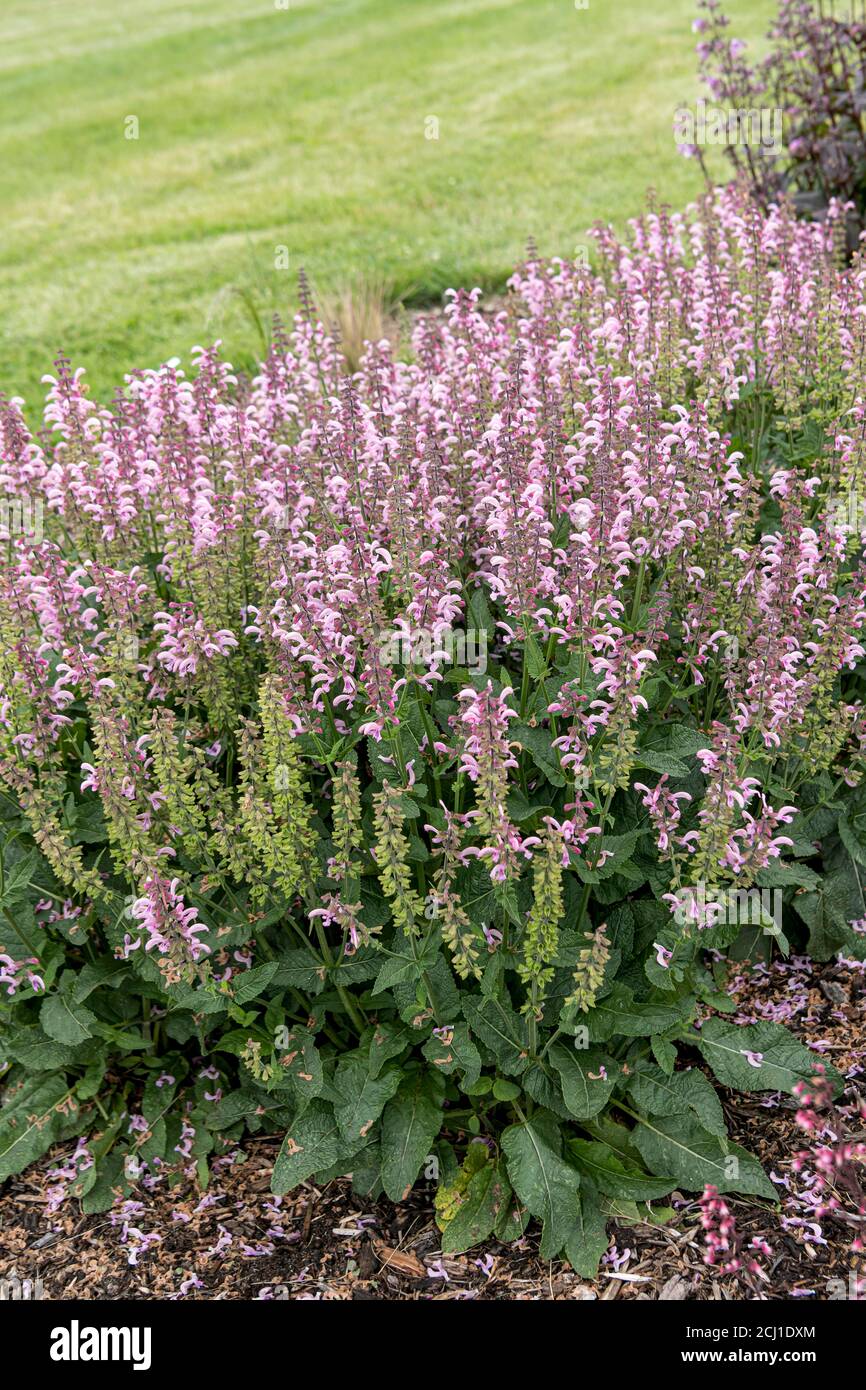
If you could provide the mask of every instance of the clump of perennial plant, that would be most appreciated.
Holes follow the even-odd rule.
[[[109,407],[91,401],[81,372],[58,360],[38,437],[13,399],[0,407],[0,492],[41,524],[0,534],[0,1023],[6,1099],[0,1115],[0,1178],[23,1168],[58,1138],[81,1137],[92,1161],[70,1173],[69,1192],[94,1212],[179,1163],[199,1177],[246,1133],[282,1133],[273,1190],[349,1172],[359,1193],[402,1197],[416,1181],[438,1178],[443,1250],[518,1237],[536,1217],[544,1253],[591,1275],[606,1248],[609,1213],[640,1215],[675,1189],[776,1195],[758,1161],[731,1141],[705,1064],[723,1086],[787,1092],[812,1074],[812,1056],[775,1023],[730,1023],[723,951],[764,959],[795,944],[823,960],[840,951],[862,958],[866,724],[863,702],[866,266],[836,256],[840,208],[817,226],[727,188],[681,216],[653,207],[622,240],[598,228],[598,267],[531,256],[512,278],[509,311],[483,314],[477,291],[451,294],[445,315],[418,321],[407,361],[373,342],[352,374],[308,299],[249,384],[240,384],[216,347],[196,350],[192,376],[173,366],[131,374]]]

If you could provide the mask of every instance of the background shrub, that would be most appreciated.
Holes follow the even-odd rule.
[[[351,376],[302,286],[303,310],[288,336],[279,324],[258,377],[242,388],[215,349],[197,350],[193,378],[172,366],[132,375],[109,407],[95,405],[65,359],[50,382],[45,434],[34,440],[15,401],[2,409],[6,560],[0,578],[0,768],[4,843],[0,895],[6,1100],[0,1122],[0,1177],[19,1170],[61,1136],[81,1135],[71,1190],[90,1211],[106,1208],[142,1175],[199,1170],[249,1131],[284,1131],[273,1189],[350,1171],[359,1191],[401,1198],[422,1171],[438,1177],[437,1211],[448,1251],[542,1222],[542,1252],[590,1273],[605,1247],[605,1216],[685,1188],[775,1195],[756,1159],[730,1141],[709,1072],[727,1087],[788,1092],[812,1073],[812,1055],[775,1023],[733,1024],[723,959],[804,945],[817,957],[863,954],[863,527],[863,267],[840,268],[838,217],[813,226],[728,188],[682,217],[651,209],[623,242],[598,229],[599,268],[533,257],[514,275],[509,308],[489,316],[470,292],[415,325],[412,361],[395,362],[389,342],[372,343]]]
[[[833,199],[852,203],[854,211],[849,228],[849,244],[854,249],[866,209],[866,17],[852,6],[841,8],[806,0],[779,0],[778,13],[768,30],[772,48],[756,66],[747,62],[744,42],[728,37],[729,21],[717,0],[698,0],[702,15],[694,26],[701,35],[698,49],[701,72],[714,101],[733,110],[776,108],[782,114],[784,138],[781,150],[768,145],[728,143],[725,151],[740,176],[748,183],[764,208],[784,195],[790,196],[797,210],[806,215],[824,217]]]

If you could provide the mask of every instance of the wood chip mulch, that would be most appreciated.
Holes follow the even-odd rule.
[[[421,1181],[403,1204],[357,1199],[344,1179],[319,1187],[309,1183],[283,1199],[270,1196],[269,1184],[278,1138],[249,1139],[236,1160],[218,1168],[206,1193],[186,1176],[173,1187],[161,1181],[105,1215],[84,1216],[71,1198],[50,1209],[59,1189],[56,1174],[75,1146],[62,1145],[25,1173],[7,1182],[0,1196],[0,1278],[39,1281],[38,1292],[47,1299],[521,1300],[735,1300],[756,1298],[822,1300],[851,1295],[851,1280],[866,1276],[862,1258],[850,1252],[856,1227],[831,1217],[815,1220],[812,1172],[792,1170],[792,1158],[804,1145],[790,1097],[721,1093],[732,1136],[759,1158],[781,1194],[778,1208],[763,1200],[727,1197],[741,1235],[765,1239],[773,1254],[762,1258],[766,1281],[722,1274],[706,1264],[697,1203],[679,1193],[654,1205],[674,1209],[665,1225],[611,1220],[609,1248],[596,1281],[583,1280],[563,1264],[539,1260],[535,1225],[513,1246],[491,1241],[462,1256],[442,1255],[432,1207],[433,1187]],[[863,965],[834,962],[821,966],[798,957],[769,966],[738,967],[731,986],[739,1021],[778,1020],[842,1072],[849,1084],[842,1105],[852,1131],[866,1073],[866,994]]]

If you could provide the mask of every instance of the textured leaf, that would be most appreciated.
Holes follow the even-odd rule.
[[[770,865],[759,871],[756,886],[765,888],[794,886],[815,890],[821,885],[822,877],[803,864],[779,859],[772,861]]]
[[[631,1037],[649,1037],[657,1033],[663,1033],[683,1020],[690,1005],[681,1003],[634,1002],[632,990],[621,984],[616,984],[608,996],[598,1002],[585,1018],[593,1041],[604,1041],[616,1035]]]
[[[651,1046],[654,1057],[665,1075],[670,1076],[673,1072],[677,1057],[677,1049],[672,1043],[659,1036],[653,1036],[651,1040]]]
[[[73,991],[75,1000],[81,1004],[95,989],[104,986],[115,988],[129,975],[129,968],[126,961],[108,957],[86,964],[76,976]]]
[[[657,725],[649,731],[647,738],[647,746],[664,750],[681,759],[693,759],[697,751],[707,746],[707,737],[703,731],[681,723],[665,722]]]
[[[0,1113],[0,1181],[20,1172],[47,1151],[56,1136],[60,1118],[55,1108],[69,1093],[69,1085],[63,1076],[51,1075],[29,1078],[7,1091]]]
[[[633,867],[630,862],[634,856],[638,841],[647,833],[644,827],[638,827],[621,834],[607,834],[602,837],[600,846],[608,855],[603,864],[591,870],[584,859],[575,859],[572,864],[579,877],[586,883],[599,884],[617,874],[627,873],[634,882],[639,883],[643,881],[644,875]]]
[[[579,1215],[572,1230],[565,1243],[565,1256],[576,1272],[584,1278],[592,1279],[596,1277],[601,1259],[605,1253],[609,1243],[605,1217],[598,1192],[590,1177],[582,1176],[579,1197]]]
[[[93,1178],[81,1199],[82,1211],[88,1215],[109,1211],[115,1202],[118,1188],[125,1197],[131,1190],[131,1184],[125,1176],[123,1153],[115,1150],[88,1172],[93,1174]]]
[[[502,1147],[507,1159],[508,1175],[515,1192],[531,1213],[543,1222],[540,1252],[543,1259],[555,1258],[573,1231],[579,1216],[579,1174],[555,1152],[539,1126],[531,1121],[508,1127],[502,1137]]]
[[[518,1075],[525,1070],[528,1063],[528,1042],[525,1022],[512,1010],[496,999],[488,997],[481,999],[467,993],[462,999],[463,1011],[472,1030],[494,1055],[501,1071],[511,1075]]]
[[[511,1190],[508,1199],[503,1205],[497,1217],[494,1229],[495,1238],[504,1243],[508,1243],[519,1239],[525,1231],[530,1219],[530,1214],[527,1207],[522,1203],[515,1193]]]
[[[76,1045],[92,1037],[92,1025],[97,1022],[96,1015],[84,1005],[76,1001],[73,991],[63,988],[43,999],[40,1011],[40,1022],[45,1032],[57,1041],[69,1045]]]
[[[325,987],[327,976],[326,968],[311,952],[303,948],[294,948],[282,954],[277,963],[277,969],[272,981],[276,988],[293,987],[313,995],[320,993]]]
[[[568,1109],[577,1119],[589,1119],[604,1108],[615,1085],[619,1071],[618,1065],[598,1049],[578,1049],[557,1043],[550,1050],[550,1062],[560,1075],[563,1098]]]
[[[345,1160],[347,1162],[364,1142],[359,1138],[354,1144],[345,1140],[335,1117],[332,1107],[319,1099],[314,1099],[290,1127],[283,1141],[274,1166],[271,1184],[272,1192],[279,1194],[287,1192],[316,1172]]]
[[[587,1175],[602,1193],[610,1197],[646,1201],[665,1196],[675,1188],[677,1182],[671,1177],[651,1176],[630,1165],[607,1144],[592,1140],[574,1139],[569,1142],[569,1150],[582,1174]]]
[[[445,1075],[450,1075],[456,1071],[461,1074],[461,1088],[465,1091],[477,1081],[481,1070],[481,1058],[477,1048],[469,1035],[469,1029],[466,1023],[457,1023],[449,1027],[447,1035],[441,1037],[433,1036],[427,1040],[422,1050],[425,1056],[438,1071]]]
[[[228,996],[218,993],[215,988],[197,988],[183,983],[172,987],[167,991],[171,1000],[178,1006],[189,1010],[194,1014],[212,1015],[226,1011],[229,1001]]]
[[[302,1103],[321,1093],[323,1082],[322,1064],[313,1035],[307,1028],[297,1024],[287,1035],[285,1048],[278,1053],[280,1068],[285,1077],[285,1082],[291,1084],[295,1094]]]
[[[7,1055],[20,1062],[28,1071],[54,1071],[78,1063],[86,1063],[93,1060],[101,1045],[96,1038],[75,1046],[61,1043],[47,1036],[37,1024],[19,1028],[4,1038],[4,1045]]]
[[[433,932],[418,946],[403,935],[394,945],[400,944],[401,950],[394,949],[384,959],[378,971],[372,993],[376,996],[398,983],[414,983],[422,977],[424,971],[432,968],[438,952],[439,935]]]
[[[467,1190],[459,1200],[457,1212],[445,1225],[442,1238],[442,1249],[444,1253],[459,1254],[471,1248],[491,1235],[501,1213],[507,1210],[512,1192],[502,1163],[485,1163],[483,1167],[471,1177]]]
[[[794,894],[793,907],[809,928],[808,953],[813,959],[821,961],[831,959],[842,947],[856,959],[862,959],[866,944],[863,937],[853,932],[850,922],[862,912],[862,897],[857,875],[851,872],[846,853],[842,851],[845,858],[845,864],[833,863],[833,856],[825,857],[825,873],[816,891]]]
[[[841,1085],[839,1075],[821,1058],[798,1042],[786,1028],[773,1022],[760,1022],[753,1025],[739,1025],[715,1018],[706,1021],[694,1041],[720,1082],[734,1089],[747,1092],[767,1090],[791,1092],[798,1081],[808,1081],[814,1076],[816,1066],[823,1065],[829,1077]]]
[[[844,813],[838,818],[837,829],[841,840],[852,859],[863,867],[866,867],[866,837],[856,825],[851,823]]]
[[[667,774],[674,778],[686,778],[689,774],[689,767],[682,760],[671,753],[645,748],[639,748],[634,764],[634,768],[644,768],[662,774]]]
[[[243,1005],[259,997],[271,982],[279,967],[277,961],[268,961],[244,971],[232,980],[233,990],[233,1002],[238,1005]]]
[[[417,1070],[403,1083],[395,1097],[386,1107],[381,1127],[382,1181],[385,1192],[394,1201],[402,1200],[411,1188],[441,1128],[443,1115],[444,1080],[436,1073]]]
[[[399,1022],[385,1021],[378,1023],[371,1033],[369,1039],[369,1072],[374,1077],[378,1076],[388,1061],[401,1054],[412,1041],[411,1032]]]
[[[230,1092],[207,1109],[207,1128],[216,1131],[227,1129],[242,1121],[254,1129],[256,1118],[267,1116],[279,1125],[290,1125],[293,1118],[292,1107],[287,1106],[285,1100],[256,1091],[241,1088]]]
[[[757,1160],[744,1149],[710,1134],[689,1116],[673,1116],[654,1120],[644,1119],[636,1126],[633,1136],[636,1145],[648,1167],[655,1173],[670,1173],[682,1187],[699,1192],[708,1184],[714,1184],[720,1192],[745,1192],[775,1200],[777,1194]]]
[[[704,1074],[698,1070],[682,1071],[668,1075],[659,1067],[643,1065],[629,1078],[628,1089],[640,1108],[653,1115],[664,1116],[693,1112],[701,1125],[712,1134],[723,1137],[727,1132],[721,1104],[713,1087]]]
[[[562,1093],[562,1087],[559,1073],[545,1063],[531,1062],[526,1071],[522,1074],[520,1083],[527,1094],[540,1106],[562,1119],[571,1120],[575,1117],[565,1104]]]
[[[391,1067],[374,1077],[370,1073],[367,1057],[354,1055],[339,1063],[333,1083],[337,1097],[334,1108],[337,1121],[344,1138],[349,1141],[362,1141],[381,1114],[384,1107],[398,1089],[401,1079],[399,1068]]]
[[[4,889],[1,901],[5,907],[11,908],[16,898],[26,894],[29,882],[37,871],[40,859],[39,853],[33,850],[21,858],[6,866],[4,877]]]
[[[423,1005],[419,1010],[419,997],[423,996],[426,1006],[444,1023],[453,1021],[460,1013],[460,995],[455,983],[453,971],[439,951],[427,964],[423,983],[413,982],[396,983],[393,987],[393,999],[399,1010],[401,1018],[412,1026],[419,1013],[423,1013]]]
[[[535,765],[544,776],[547,782],[556,787],[564,786],[566,780],[562,770],[557,750],[552,747],[552,735],[547,731],[539,727],[533,728],[526,724],[514,722],[511,726],[509,737],[527,751]]]

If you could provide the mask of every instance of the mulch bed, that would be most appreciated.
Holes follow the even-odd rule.
[[[763,1260],[768,1280],[749,1282],[706,1266],[697,1204],[679,1193],[664,1201],[676,1211],[667,1225],[611,1223],[609,1248],[597,1281],[583,1280],[562,1263],[540,1261],[534,1224],[517,1244],[505,1247],[494,1240],[460,1257],[442,1256],[432,1208],[433,1187],[420,1182],[403,1204],[357,1199],[343,1179],[320,1188],[310,1183],[283,1199],[269,1194],[270,1171],[279,1139],[254,1139],[244,1143],[244,1159],[218,1168],[206,1193],[186,1178],[170,1190],[165,1182],[137,1192],[134,1201],[101,1216],[85,1216],[71,1199],[52,1211],[45,1192],[58,1184],[49,1174],[68,1158],[72,1146],[64,1145],[7,1185],[0,1198],[0,1278],[40,1279],[45,1299],[182,1299],[573,1300],[577,1299],[818,1300],[839,1297],[858,1261],[850,1252],[853,1228],[833,1219],[815,1220],[810,1170],[792,1171],[792,1158],[804,1146],[789,1096],[722,1094],[732,1137],[756,1154],[779,1187],[780,1209],[754,1199],[726,1198],[743,1236],[766,1239],[774,1253]],[[815,964],[798,957],[766,967],[743,967],[731,982],[740,1021],[780,1020],[846,1076],[849,1128],[857,1129],[855,1102],[866,1073],[866,995],[863,966],[850,963]]]

